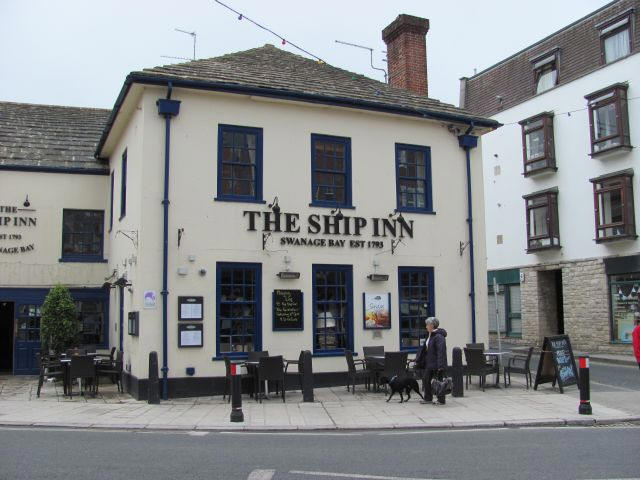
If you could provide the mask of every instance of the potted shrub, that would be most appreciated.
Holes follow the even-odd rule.
[[[67,288],[61,285],[57,285],[50,290],[44,301],[41,312],[41,321],[40,330],[42,346],[45,351],[48,350],[58,353],[64,352],[68,348],[72,346],[76,338],[77,332],[77,311],[74,303]]]

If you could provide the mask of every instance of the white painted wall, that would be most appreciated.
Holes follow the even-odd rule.
[[[636,170],[633,179],[636,230],[640,229],[640,181],[638,167],[640,160],[639,142],[640,122],[640,55],[636,54],[600,69],[568,84],[557,87],[492,117],[505,125],[499,129],[483,137],[484,184],[488,266],[489,270],[534,265],[540,263],[633,254],[640,250],[640,241],[628,240],[598,244],[594,241],[595,231],[593,187],[589,179],[608,173],[632,168]],[[628,82],[628,104],[631,144],[637,148],[610,158],[591,158],[587,102],[583,96],[618,82]],[[526,219],[523,195],[551,187],[558,187],[558,206],[561,249],[530,254],[526,254]],[[527,177],[522,176],[523,169],[521,127],[517,122],[545,111],[554,111],[554,130],[557,172]],[[503,245],[496,244],[497,235],[503,235]],[[500,175],[495,174],[494,167],[499,167]]]
[[[179,115],[171,122],[171,170],[169,230],[169,377],[184,377],[186,367],[196,367],[196,376],[225,375],[223,362],[211,362],[215,354],[216,261],[262,263],[263,348],[294,359],[301,349],[312,349],[312,263],[353,264],[354,314],[354,347],[361,352],[363,345],[383,344],[390,351],[399,349],[398,292],[397,266],[434,266],[436,313],[449,333],[449,348],[470,341],[469,263],[467,250],[461,257],[458,243],[467,239],[465,158],[456,138],[438,123],[350,110],[257,99],[241,96],[174,89],[172,98],[182,102]],[[406,239],[393,256],[387,251],[319,248],[291,247],[284,253],[277,242],[281,235],[275,233],[268,252],[262,251],[261,232],[248,232],[243,210],[267,210],[266,205],[216,201],[217,135],[219,123],[263,128],[264,199],[268,202],[278,195],[283,212],[299,212],[304,231],[309,213],[328,214],[330,209],[310,207],[311,191],[310,137],[312,132],[352,138],[353,202],[356,208],[344,214],[365,217],[386,217],[395,207],[395,142],[431,146],[434,208],[437,215],[404,214],[414,221],[414,239]],[[166,96],[166,89],[145,87],[142,98],[110,157],[117,183],[121,152],[126,147],[129,153],[129,192],[136,192],[140,200],[139,208],[129,203],[126,223],[113,228],[139,229],[138,264],[125,267],[134,284],[132,295],[125,293],[125,310],[140,310],[140,337],[125,336],[125,361],[138,379],[147,377],[148,351],[157,350],[161,360],[162,210],[165,121],[157,114],[156,100]],[[480,148],[471,154],[474,185],[476,256],[476,279],[479,341],[486,341],[486,301],[483,203]],[[194,349],[178,349],[177,297],[181,295],[204,296],[204,347]],[[302,289],[304,293],[304,332],[272,332],[271,293],[276,288]],[[392,328],[377,338],[362,328],[362,295],[364,291],[391,292]],[[122,259],[132,254],[131,245],[112,233],[114,269]],[[314,358],[314,371],[345,370],[344,358]],[[291,269],[301,273],[300,280],[284,281],[277,279],[285,253],[292,258]],[[375,284],[366,279],[376,258],[380,263],[379,272],[390,274],[389,282]],[[142,309],[144,290],[154,290],[159,296],[156,310]],[[118,301],[112,293],[111,324],[117,323]],[[177,246],[177,228],[184,228],[181,246]],[[187,276],[178,276],[177,267],[188,267]],[[201,268],[207,269],[204,277],[196,272]],[[361,239],[373,240],[368,231]],[[188,255],[195,255],[195,262],[188,262]],[[390,247],[388,238],[384,250]]]

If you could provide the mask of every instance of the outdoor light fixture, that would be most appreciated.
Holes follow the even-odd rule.
[[[25,201],[23,202],[23,206],[26,208],[30,207],[31,204],[30,203],[28,198],[28,194],[27,193]]]
[[[335,214],[335,218],[338,220],[342,220],[344,217],[343,212],[342,214],[341,209],[339,206],[334,209],[331,210],[330,214],[333,215]]]
[[[278,202],[278,196],[275,196],[273,202],[269,204],[268,203],[268,208],[270,208],[273,212],[277,214],[280,212],[280,208]]]
[[[299,279],[300,277],[300,272],[282,271],[276,274],[280,279]]]
[[[393,212],[388,215],[388,218],[394,218],[401,221],[405,221],[403,216],[401,215],[403,214],[396,209],[394,209]]]
[[[113,284],[113,286],[122,287],[128,287],[132,286],[132,283],[127,280],[123,275],[122,277],[118,278]]]
[[[105,290],[113,288],[115,288],[114,285],[109,282],[104,282],[101,288]]]

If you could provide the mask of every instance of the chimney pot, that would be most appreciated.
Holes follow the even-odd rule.
[[[387,59],[389,71],[389,84],[393,87],[405,89],[423,95],[428,96],[427,64],[426,55],[426,35],[429,29],[429,20],[405,14],[401,14],[389,25],[382,32],[382,37],[387,46]]]

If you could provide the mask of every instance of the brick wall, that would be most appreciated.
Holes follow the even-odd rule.
[[[561,30],[494,66],[466,80],[466,94],[464,100],[464,108],[479,115],[490,116],[520,103],[535,95],[534,75],[531,59],[559,46],[558,75],[558,85],[568,83],[600,67],[601,59],[600,35],[596,25],[633,7],[636,11],[632,17],[636,23],[631,30],[633,34],[632,53],[637,53],[640,49],[640,0],[621,0]],[[502,101],[495,97],[499,95]]]

